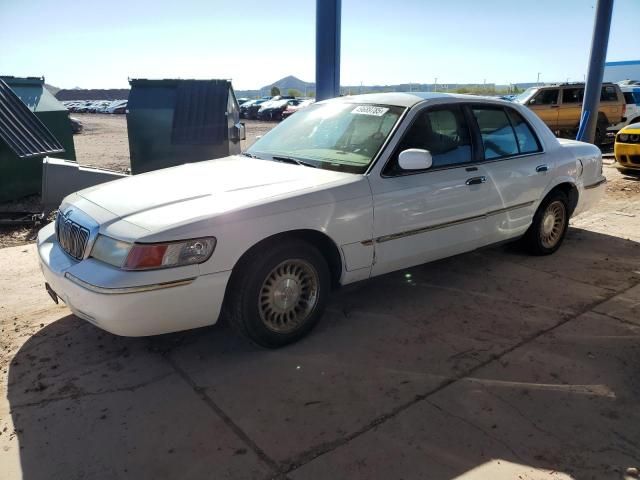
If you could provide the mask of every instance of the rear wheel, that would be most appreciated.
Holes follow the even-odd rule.
[[[316,324],[324,312],[330,287],[330,273],[327,263],[316,247],[305,242],[296,240],[286,240],[279,243],[265,246],[268,252],[263,251],[250,253],[242,262],[233,276],[225,306],[226,313],[233,326],[242,334],[260,346],[275,348],[297,341],[308,333]]]
[[[568,198],[564,193],[558,190],[550,193],[543,201],[536,212],[531,225],[525,234],[524,241],[527,248],[533,255],[548,255],[554,253],[561,245],[565,237],[568,226],[569,218]]]

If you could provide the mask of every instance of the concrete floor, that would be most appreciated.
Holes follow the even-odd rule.
[[[296,345],[277,351],[263,351],[238,338],[224,325],[162,337],[133,339],[112,336],[71,315],[64,306],[54,306],[44,292],[33,245],[0,249],[1,326],[0,471],[1,479],[202,479],[528,479],[623,479],[628,468],[640,465],[640,198],[607,200],[595,211],[575,220],[563,247],[553,257],[530,257],[509,246],[475,252],[346,287],[334,296],[326,315],[312,335]]]

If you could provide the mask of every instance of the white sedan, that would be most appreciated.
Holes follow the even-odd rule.
[[[557,139],[534,113],[514,103],[463,95],[388,93],[339,98],[311,105],[274,128],[241,156],[182,165],[107,183],[69,195],[60,207],[56,221],[41,230],[38,237],[39,256],[49,292],[55,300],[62,299],[74,314],[109,332],[129,336],[153,335],[214,324],[223,313],[239,331],[261,346],[280,347],[306,335],[322,316],[331,288],[505,241],[520,239],[533,254],[551,254],[562,244],[570,217],[592,206],[602,196],[605,187],[600,150],[591,144]]]

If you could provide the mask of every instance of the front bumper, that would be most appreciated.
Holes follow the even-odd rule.
[[[640,144],[624,143],[616,142],[614,149],[614,153],[616,161],[616,167],[620,169],[636,169],[640,170]]]
[[[124,272],[91,259],[76,262],[61,249],[56,240],[53,224],[49,224],[40,231],[38,237],[38,251],[41,268],[46,281],[58,296],[75,315],[111,333],[126,336],[148,336],[196,328],[216,323],[220,313],[228,280],[231,272],[223,272],[205,275],[190,275],[181,279],[171,278],[161,279],[162,271],[148,272]],[[153,275],[138,276],[137,273],[149,273]],[[135,285],[125,279],[135,278]],[[91,279],[85,274],[90,271]],[[102,277],[103,282],[95,281]],[[127,275],[133,273],[134,277]]]

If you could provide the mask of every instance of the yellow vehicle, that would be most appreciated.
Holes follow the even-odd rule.
[[[514,101],[525,105],[537,114],[557,136],[575,138],[580,123],[583,99],[585,87],[584,83],[567,83],[561,84],[532,87],[516,97]],[[624,120],[626,104],[622,91],[617,84],[605,83],[602,86],[595,143],[600,145],[605,141],[607,128]]]
[[[633,173],[640,174],[640,123],[633,123],[621,129],[616,136],[615,140],[614,151],[616,162],[616,168],[624,173]]]

